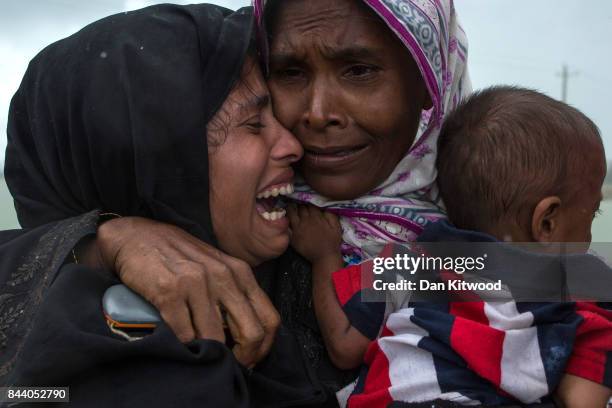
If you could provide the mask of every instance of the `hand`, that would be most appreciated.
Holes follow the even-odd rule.
[[[554,399],[558,406],[566,408],[577,408],[606,407],[609,400],[612,396],[612,390],[604,385],[579,377],[569,374],[565,374],[562,378],[557,389],[554,394]]]
[[[183,343],[197,338],[210,339],[225,342],[222,314],[222,308],[227,312],[229,328],[235,344],[233,351],[238,361],[246,367],[251,367],[268,354],[280,321],[279,314],[256,281],[249,265],[241,260],[234,258],[199,240],[178,227],[138,217],[124,217],[105,222],[99,227],[96,242],[97,249],[104,264],[115,270],[122,282],[145,298],[159,310],[163,319]]]
[[[337,216],[332,213],[323,211],[317,207],[309,205],[302,205],[298,206],[293,204],[289,206],[288,213],[292,231],[291,244],[299,253],[312,263],[330,257],[340,257],[340,247],[342,243],[342,229]]]

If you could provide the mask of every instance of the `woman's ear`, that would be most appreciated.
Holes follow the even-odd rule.
[[[541,200],[536,206],[532,216],[531,229],[531,234],[535,242],[540,242],[544,243],[549,242],[555,242],[555,238],[558,232],[559,226],[559,216],[561,203],[561,199],[557,196],[550,196]]]

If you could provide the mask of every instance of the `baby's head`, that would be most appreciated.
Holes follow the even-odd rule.
[[[476,93],[458,107],[445,121],[440,137],[437,163],[440,192],[446,205],[450,221],[459,228],[489,233],[501,240],[524,242],[590,242],[592,221],[599,208],[602,197],[601,190],[606,172],[605,154],[599,131],[593,122],[575,108],[532,90],[512,87],[494,87]]]

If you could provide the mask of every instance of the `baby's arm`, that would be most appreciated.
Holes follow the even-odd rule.
[[[612,397],[612,390],[606,386],[569,374],[565,374],[562,379],[555,393],[555,399],[559,406],[565,408],[596,408],[598,407],[605,408],[609,399]]]
[[[351,325],[337,298],[332,279],[332,273],[343,268],[343,262],[340,250],[342,240],[341,227],[337,217],[333,214],[312,206],[291,206],[289,210],[289,218],[291,223],[292,235],[291,242],[293,247],[312,264],[313,284],[313,299],[315,311],[329,355],[334,365],[341,369],[351,369],[360,365],[370,340]]]
[[[560,406],[572,408],[593,407],[606,407],[608,401],[612,395],[612,385],[610,373],[610,355],[612,343],[612,311],[607,303],[598,304],[587,302],[576,302],[576,313],[582,317],[582,322],[578,328],[574,342],[571,356],[565,367],[565,373],[554,395]]]

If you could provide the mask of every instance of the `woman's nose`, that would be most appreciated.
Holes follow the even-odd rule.
[[[329,91],[338,88],[323,81],[315,81],[312,85],[308,97],[306,108],[303,115],[302,121],[304,126],[309,129],[317,131],[323,131],[331,127],[337,127],[342,128],[346,127],[347,121],[346,115],[342,112],[337,95]]]
[[[301,159],[303,155],[303,150],[302,146],[292,133],[288,130],[275,118],[274,118],[271,125],[275,133],[274,144],[271,153],[272,158],[276,160],[286,161],[288,165]]]

